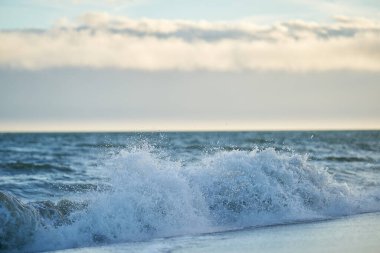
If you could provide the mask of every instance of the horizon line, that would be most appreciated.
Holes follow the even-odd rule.
[[[300,129],[290,128],[285,128],[281,129],[151,129],[153,130],[145,129],[140,130],[136,129],[115,130],[109,129],[94,130],[88,129],[81,129],[60,130],[56,129],[50,130],[0,130],[0,134],[26,134],[61,133],[170,133],[181,132],[185,133],[198,132],[322,132],[345,131],[380,131],[380,128],[304,128]]]
[[[363,131],[367,130],[372,131],[380,130],[380,121],[374,120],[361,122],[355,121],[326,122],[324,121],[309,121],[301,120],[280,122],[282,121],[254,122],[240,121],[232,122],[218,121],[206,122],[192,121],[188,120],[184,121],[172,121],[166,122],[162,120],[157,122],[149,121],[124,121],[106,122],[102,121],[74,122],[27,122],[23,121],[17,122],[0,122],[0,133],[56,133],[103,132],[194,132],[235,132],[239,131],[246,132],[250,132],[255,131],[259,132],[268,131]]]

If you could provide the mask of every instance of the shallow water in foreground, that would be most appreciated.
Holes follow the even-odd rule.
[[[257,228],[250,228],[238,230],[198,235],[191,235],[168,238],[159,238],[141,242],[133,242],[116,244],[93,247],[88,247],[64,250],[54,253],[102,253],[106,252],[119,253],[129,252],[130,253],[196,253],[202,252],[215,253],[229,253],[233,252],[246,253],[256,252],[275,253],[318,253],[322,252],[327,253],[345,252],[346,253],[378,253],[380,246],[380,213],[369,213],[338,218],[333,220],[317,221],[302,223],[269,226]]]
[[[156,238],[222,231],[246,227],[327,219],[365,212],[380,211],[380,131],[337,131],[333,132],[217,132],[175,133],[78,133],[56,134],[0,134],[0,251],[18,251],[23,252],[51,250],[125,242],[149,240]]]

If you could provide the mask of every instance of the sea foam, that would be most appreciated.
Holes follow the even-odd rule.
[[[104,163],[103,171],[106,175],[108,188],[84,194],[79,192],[75,202],[66,200],[61,203],[22,203],[13,195],[6,193],[0,194],[0,250],[37,251],[77,247],[98,244],[146,240],[152,238],[237,229],[244,227],[269,225],[335,217],[363,212],[376,209],[374,199],[365,198],[353,187],[335,181],[333,176],[324,168],[317,167],[308,162],[306,155],[280,153],[272,149],[245,151],[223,151],[205,155],[194,162],[183,162],[169,158],[158,150],[151,148],[136,148],[121,152]]]

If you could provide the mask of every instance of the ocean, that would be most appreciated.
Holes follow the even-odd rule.
[[[142,244],[177,238],[174,247],[178,248],[182,241],[194,236],[203,241],[211,236],[213,240],[221,234],[227,236],[238,231],[259,231],[263,228],[280,225],[286,227],[301,223],[324,222],[366,213],[377,214],[380,210],[380,131],[281,131],[277,132],[166,132],[144,133],[0,133],[0,252],[37,252],[90,247],[97,249],[111,245],[127,244],[129,248],[119,252],[144,252],[136,250]],[[164,247],[157,247],[155,252],[173,252]],[[247,233],[237,237],[244,241]],[[205,252],[195,249],[190,252]]]

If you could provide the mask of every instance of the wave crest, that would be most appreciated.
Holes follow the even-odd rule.
[[[304,220],[321,219],[362,212],[370,209],[374,200],[365,200],[352,188],[345,184],[338,183],[326,169],[314,166],[307,161],[307,157],[298,154],[280,153],[272,149],[247,151],[225,151],[205,155],[196,162],[186,163],[171,160],[156,150],[149,148],[141,148],[123,152],[104,163],[109,178],[107,190],[78,193],[79,202],[60,202],[56,204],[44,202],[24,204],[9,194],[0,193],[1,248],[9,248],[20,243],[35,251],[67,248],[107,242],[137,241],[151,238],[193,233],[200,233],[251,226],[257,226]]]
[[[212,213],[213,219],[220,225],[235,223],[244,226],[248,226],[282,222],[291,219],[307,219],[320,216],[346,214],[352,212],[356,207],[353,200],[354,194],[347,185],[336,182],[326,169],[313,166],[307,162],[307,157],[295,154],[290,155],[278,153],[272,149],[247,152],[240,151],[222,152],[202,160],[202,166],[192,174],[193,181],[200,188]]]

